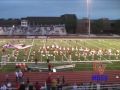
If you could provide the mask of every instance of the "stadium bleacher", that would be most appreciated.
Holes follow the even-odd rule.
[[[10,27],[0,27],[0,35],[66,35],[66,32],[65,25],[48,25],[46,26],[43,25],[39,26],[30,26],[24,27],[20,26]]]

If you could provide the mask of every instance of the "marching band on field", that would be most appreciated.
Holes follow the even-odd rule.
[[[79,46],[71,47],[60,46],[56,44],[51,44],[53,45],[45,45],[41,46],[37,49],[36,50],[32,50],[31,55],[30,53],[31,59],[35,59],[33,58],[37,55],[36,54],[42,57],[47,56],[47,58],[50,57],[54,57],[54,61],[56,57],[57,59],[57,56],[62,57],[61,61],[62,60],[64,55],[67,59],[68,60],[74,60],[75,57],[76,59],[77,60],[81,60],[81,57],[83,58],[82,60],[89,60],[91,57],[91,60],[97,59],[98,60],[103,60],[101,59],[105,60],[103,59],[107,60],[111,60],[109,59],[115,60],[119,59],[119,57],[120,51],[118,49],[114,49],[108,48],[110,49],[96,48],[91,48],[83,47]],[[13,49],[12,51],[12,55],[8,52],[6,52],[6,49],[3,49],[2,51],[3,53],[7,53],[9,58],[10,56],[14,58],[15,62],[17,60],[19,53],[20,55],[20,50],[18,49]],[[24,54],[23,57],[24,55],[24,57],[28,55],[29,51],[29,48],[27,48],[23,50]]]

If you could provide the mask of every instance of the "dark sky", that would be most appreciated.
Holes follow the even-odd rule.
[[[63,14],[76,14],[78,18],[88,17],[87,16],[87,10],[86,5],[87,7],[86,0],[0,0],[0,18],[18,18],[30,16],[59,16]],[[102,18],[119,19],[120,19],[120,0],[90,0],[90,18],[95,19]]]

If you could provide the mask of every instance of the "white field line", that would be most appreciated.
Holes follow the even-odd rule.
[[[93,44],[89,43],[90,44],[93,46],[94,46],[98,48],[101,48]],[[106,58],[102,57],[103,58],[106,60],[108,60]],[[102,46],[105,46],[103,43]],[[86,41],[86,43],[87,43],[87,42]],[[101,44],[101,43],[100,42],[100,44]],[[110,63],[111,63],[111,62],[110,61]]]
[[[107,41],[108,45],[108,46],[112,46],[108,44],[110,44],[111,43]],[[113,47],[111,47],[111,49],[116,49]],[[107,43],[106,42],[106,41],[103,40],[103,42]],[[101,44],[101,43],[100,42],[100,44]],[[103,44],[102,43],[102,45],[103,45]]]
[[[118,44],[114,44],[114,46],[119,47],[120,47],[120,43]],[[119,39],[116,40],[115,38],[114,43],[117,42],[118,42],[120,41],[120,38],[119,41],[117,40]]]
[[[98,44],[102,44],[100,45],[105,46],[104,44],[100,43]],[[115,50],[115,48],[113,47],[110,48]],[[106,43],[104,40],[102,41]],[[111,46],[110,44],[109,46]],[[108,44],[108,41],[107,42]],[[105,57],[105,59],[106,59],[106,58]]]
[[[67,61],[70,59],[66,57],[68,56],[64,56],[66,55],[62,52],[64,57],[65,57]],[[59,45],[55,42],[54,43],[55,45]]]
[[[85,48],[87,48],[80,43],[78,44],[79,43],[74,43],[77,44],[79,47],[79,45]],[[87,58],[85,59],[89,61]],[[77,52],[79,52],[78,50]],[[80,40],[80,42],[81,42],[81,41]],[[85,42],[84,41],[84,43],[85,43]]]
[[[29,60],[32,49],[33,45],[34,45],[34,38],[32,42],[32,47],[31,46],[28,56],[27,61],[28,63],[28,59]]]
[[[77,62],[82,63],[92,63],[97,61],[71,61],[73,63],[79,63]],[[110,62],[108,61],[113,62],[119,62],[120,60],[102,60],[98,62]],[[34,62],[5,62],[8,64],[12,63],[10,64],[14,63],[12,64],[21,63],[36,63]],[[68,63],[69,61],[62,61],[64,62],[59,61],[53,62],[55,61],[51,61],[51,63]],[[37,62],[40,63],[47,63],[45,62]],[[0,63],[2,63],[1,61]]]

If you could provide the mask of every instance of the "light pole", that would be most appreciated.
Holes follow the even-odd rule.
[[[90,22],[91,24],[90,17],[90,6],[91,0],[87,0],[87,12],[88,24],[88,28],[87,26],[88,32],[89,37],[90,35],[91,29],[90,31],[91,27]]]

